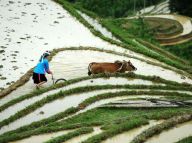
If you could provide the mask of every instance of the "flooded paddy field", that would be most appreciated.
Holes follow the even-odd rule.
[[[177,116],[191,115],[191,106],[175,107],[177,106],[161,108],[143,108],[143,105],[137,108],[111,107],[107,107],[107,105],[114,104],[122,104],[131,103],[136,105],[141,101],[149,107],[150,103],[146,101],[155,100],[160,100],[166,104],[167,102],[162,100],[185,100],[191,103],[192,87],[191,89],[192,80],[184,74],[177,74],[178,70],[166,64],[111,43],[107,42],[96,36],[85,26],[60,5],[53,1],[49,0],[10,1],[0,0],[0,41],[0,88],[5,88],[10,86],[30,69],[35,66],[44,51],[49,50],[58,49],[59,53],[55,54],[50,62],[50,68],[53,73],[54,80],[63,78],[69,81],[53,85],[52,76],[47,74],[48,82],[44,85],[42,90],[36,90],[31,78],[23,85],[4,97],[0,98],[0,142],[24,143],[41,142],[45,142],[58,137],[67,135],[72,132],[85,127],[93,128],[93,132],[74,136],[65,142],[70,143],[74,143],[78,142],[91,143],[95,141],[106,143],[130,142],[144,131]],[[88,67],[91,62],[106,62],[113,63],[116,61],[130,61],[138,69],[130,74],[115,75],[95,76],[88,76]],[[174,142],[191,135],[191,118],[189,117],[188,122],[176,125],[176,127],[165,130],[160,134],[149,138],[146,142],[151,143],[155,142],[169,143]],[[104,36],[122,44],[123,43],[95,19],[76,9],[74,10],[85,19],[85,20]],[[166,18],[172,20],[177,20],[183,27],[183,32],[176,36],[183,36],[192,32],[192,25],[188,20],[188,18],[176,15],[153,15],[159,18]],[[158,14],[162,12],[169,12],[168,5],[168,0],[164,2],[141,11],[142,14],[149,10],[152,13]],[[5,104],[7,108],[3,108]],[[67,114],[63,113],[67,110]]]
[[[103,143],[126,143],[131,142],[134,138],[135,137],[143,131],[146,130],[146,129],[158,124],[164,121],[152,121],[154,120],[150,121],[148,125],[145,125],[138,128],[136,128],[132,130],[126,132],[122,134],[117,135],[113,137],[102,142]]]
[[[75,107],[84,100],[91,97],[96,96],[96,95],[105,93],[109,92],[113,92],[122,91],[123,89],[111,89],[109,90],[101,90],[95,91],[79,94],[77,94],[65,97],[61,99],[56,100],[50,103],[44,105],[43,107],[39,108],[33,112],[20,119],[17,120],[6,126],[1,128],[0,130],[0,134],[4,133],[4,132],[12,130],[25,125],[32,123],[32,122],[40,120],[51,116],[67,109],[71,107]]]
[[[90,46],[97,47],[101,49],[112,49],[116,51],[123,52],[129,51],[122,48],[108,43],[96,37],[85,27],[74,18],[65,10],[61,6],[50,0],[32,1],[13,1],[0,0],[0,17],[1,21],[0,25],[1,37],[1,41],[0,50],[3,51],[0,58],[1,62],[1,65],[5,65],[0,69],[0,73],[3,77],[0,83],[0,87],[3,88],[8,87],[9,85],[17,80],[25,73],[37,63],[42,53],[47,50],[51,50],[56,48],[76,46]],[[134,55],[134,52],[129,53]],[[80,35],[76,33],[82,33]]]
[[[158,135],[154,136],[145,142],[148,143],[174,143],[184,138],[192,135],[192,121],[189,122],[185,123],[177,125],[177,126],[171,129],[165,131]]]
[[[55,138],[55,137],[69,133],[73,131],[74,130],[64,130],[66,131],[61,131],[52,133],[42,134],[30,137],[26,139],[15,141],[9,143],[35,143],[33,142],[38,143],[42,143],[46,141],[52,139],[50,138]]]

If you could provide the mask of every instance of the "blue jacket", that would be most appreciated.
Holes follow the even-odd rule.
[[[49,69],[49,64],[47,59],[45,58],[41,60],[40,60],[36,67],[35,66],[34,73],[41,74],[45,74]]]

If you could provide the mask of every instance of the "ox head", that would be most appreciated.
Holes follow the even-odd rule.
[[[129,61],[131,60],[127,61],[129,62],[123,61],[126,62],[126,70],[129,71],[136,71],[138,69]]]

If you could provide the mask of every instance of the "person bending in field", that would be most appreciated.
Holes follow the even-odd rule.
[[[36,87],[38,90],[41,86],[43,84],[47,82],[47,79],[45,75],[46,73],[51,74],[52,74],[52,73],[49,68],[49,65],[47,57],[51,54],[50,53],[49,51],[46,51],[41,57],[38,63],[33,72],[33,80],[35,85],[36,83]]]

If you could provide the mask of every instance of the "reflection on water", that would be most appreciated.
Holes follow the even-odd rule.
[[[86,109],[81,110],[73,115],[72,115],[60,120],[58,120],[58,122],[72,117],[77,115],[81,113],[83,113],[89,110],[96,108],[105,104],[110,103],[115,101],[126,100],[130,99],[143,98],[159,98],[162,96],[156,96],[142,95],[136,96],[132,95],[134,96],[125,96],[110,98],[97,101],[94,103],[93,103],[85,108]]]
[[[70,15],[62,6],[56,3],[51,0],[29,0],[25,1],[19,0],[15,0],[10,2],[7,0],[0,0],[0,29],[1,33],[0,38],[0,50],[6,51],[1,55],[0,60],[2,65],[7,65],[0,69],[0,74],[8,79],[1,80],[0,84],[0,88],[9,86],[6,83],[18,80],[19,78],[35,65],[39,58],[42,53],[47,50],[50,50],[61,47],[69,47],[73,46],[77,47],[82,46],[89,46],[96,47],[102,49],[108,49],[120,52],[130,52],[129,50],[110,44],[93,35],[86,27],[77,20]],[[144,57],[139,54],[132,52],[130,54],[141,57]]]
[[[160,67],[151,65],[136,59],[123,57],[124,56],[119,56],[111,54],[95,51],[82,51],[78,50],[76,51],[65,51],[61,52],[55,56],[56,57],[52,60],[51,69],[52,67],[56,78],[64,78],[69,79],[87,75],[89,63],[94,62],[113,62],[116,60],[127,60],[125,61],[131,60],[131,61],[136,68],[137,66],[137,71],[135,71],[135,73],[143,75],[152,76],[158,76],[165,79],[170,80],[176,81],[181,83],[182,82],[192,83],[192,80],[188,79],[189,78],[181,79],[181,75],[178,74],[170,70],[165,69]],[[77,60],[77,59],[81,59],[82,60]]]
[[[150,81],[138,79],[132,79],[117,77],[118,78],[112,77],[110,78],[104,78],[92,79],[79,82],[76,83],[65,87],[61,88],[48,92],[45,93],[34,97],[29,99],[27,99],[16,104],[8,108],[1,112],[0,113],[0,117],[1,115],[0,121],[4,120],[5,119],[19,111],[23,109],[41,99],[48,96],[49,95],[56,93],[62,90],[68,90],[73,88],[86,86],[103,85],[121,85],[128,84],[133,85],[131,84],[144,85],[152,85],[154,84]],[[21,92],[27,91],[26,88],[23,87],[24,90],[24,91],[17,90]],[[12,100],[11,99],[10,96],[6,96],[9,97],[8,101]],[[26,83],[29,84],[29,83],[30,82]],[[20,95],[22,95],[21,93]],[[4,100],[5,102],[5,99]]]
[[[123,91],[123,89],[110,89],[106,90],[101,90],[84,93],[80,94],[76,94],[62,98],[61,98],[50,103],[46,104],[43,106],[37,109],[33,112],[13,122],[8,125],[1,128],[0,130],[0,134],[4,133],[4,132],[12,130],[20,127],[31,123],[35,121],[38,121],[45,118],[49,117],[58,113],[64,111],[69,108],[71,107],[75,107],[84,100],[91,97],[95,96],[99,94],[107,93],[108,92],[112,92]],[[43,114],[40,113],[43,111]]]
[[[28,138],[16,141],[15,141],[9,143],[42,143],[46,141],[52,139],[50,138],[55,138],[55,137],[63,135],[73,131],[74,130],[64,130],[66,131],[62,131],[51,133],[43,134],[32,136]]]
[[[121,134],[115,136],[102,142],[103,143],[126,143],[131,142],[134,138],[145,130],[153,126],[161,123],[163,121],[157,121],[151,120],[148,125],[145,125],[131,130]],[[154,143],[156,143],[155,141]]]
[[[66,143],[80,143],[84,141],[90,137],[91,137],[98,134],[102,132],[103,131],[99,128],[101,127],[94,127],[93,129],[95,130],[91,133],[83,135],[77,136],[79,137],[72,138],[72,139],[65,142]]]
[[[154,136],[145,142],[148,143],[174,143],[186,137],[191,136],[192,136],[192,121],[191,121],[183,124],[178,125],[175,127],[166,131],[165,131],[158,135]]]
[[[83,13],[79,11],[77,11],[85,20],[97,30],[103,34],[104,36],[112,39],[119,42],[122,42],[120,41],[113,36],[111,32],[110,32],[100,24],[99,23],[98,21],[90,17],[84,13]]]

